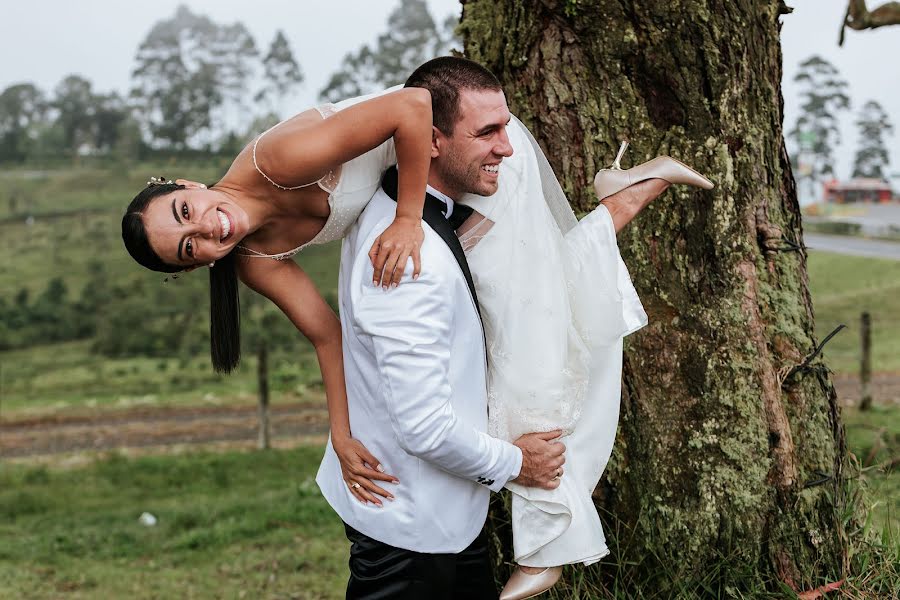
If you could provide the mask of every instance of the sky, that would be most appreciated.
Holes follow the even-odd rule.
[[[3,0],[3,17],[0,21],[0,89],[17,82],[30,81],[49,92],[67,74],[78,73],[93,81],[96,91],[127,91],[137,47],[155,21],[172,16],[178,4],[186,4],[193,12],[207,15],[219,23],[243,22],[254,36],[260,49],[264,52],[278,28],[284,31],[307,79],[296,98],[297,112],[316,103],[318,94],[345,54],[373,41],[386,27],[387,18],[398,0],[342,0],[285,2],[280,0],[88,0]],[[815,53],[834,63],[848,83],[854,111],[871,99],[879,101],[900,130],[900,73],[896,61],[900,54],[900,26],[860,32],[848,30],[843,48],[837,46],[838,30],[848,0],[786,0],[795,12],[783,17],[782,39],[784,62],[785,131],[795,123],[799,101],[793,79],[799,63]],[[857,138],[851,112],[842,119],[843,143],[837,152],[837,175],[843,178],[850,174]],[[454,0],[426,0],[433,15],[439,21],[449,14],[460,15],[460,4]],[[898,175],[894,187],[900,189],[900,131],[886,141],[892,158],[891,171]],[[870,9],[882,0],[869,0]]]

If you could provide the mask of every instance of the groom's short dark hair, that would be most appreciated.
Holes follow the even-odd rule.
[[[405,83],[405,87],[416,87],[429,89],[432,100],[433,124],[447,136],[451,136],[460,115],[459,92],[464,89],[479,91],[483,90],[502,91],[501,83],[487,68],[471,60],[453,56],[445,56],[433,59],[423,64],[414,71]]]

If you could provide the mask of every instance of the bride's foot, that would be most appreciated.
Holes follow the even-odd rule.
[[[512,575],[499,596],[499,600],[523,600],[534,597],[550,589],[560,578],[562,571],[562,567],[539,568],[519,566]]]
[[[713,183],[703,176],[686,165],[668,156],[659,156],[649,161],[626,170],[621,169],[620,161],[628,145],[628,141],[623,141],[616,157],[610,168],[600,170],[595,177],[594,186],[599,200],[606,205],[613,217],[617,232],[629,222],[633,217],[671,184],[685,184],[708,189],[713,188]],[[653,181],[657,183],[650,185],[642,185]]]

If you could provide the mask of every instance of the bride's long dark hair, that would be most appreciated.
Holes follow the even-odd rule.
[[[230,373],[240,362],[240,314],[236,255],[233,250],[228,255],[216,260],[214,266],[209,268],[210,294],[210,332],[212,365],[217,372]],[[186,187],[173,183],[147,186],[130,203],[122,220],[122,237],[127,250],[134,260],[146,268],[159,272],[174,273],[182,271],[184,267],[165,263],[151,247],[143,221],[143,214],[151,201],[161,196]]]

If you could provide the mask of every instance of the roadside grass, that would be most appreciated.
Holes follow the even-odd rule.
[[[860,314],[867,310],[871,315],[872,329],[872,372],[900,372],[900,261],[847,256],[831,253],[810,251],[808,263],[808,273],[816,320],[817,337],[820,341],[840,323],[848,327],[829,341],[823,352],[826,364],[836,373],[858,374],[861,354],[860,331]]]
[[[322,453],[321,447],[303,446],[289,450],[187,454],[128,458],[115,454],[84,467],[72,469],[4,465],[0,472],[0,596],[19,599],[36,598],[255,598],[337,599],[343,597],[349,548],[340,521],[320,495],[314,477]],[[158,518],[156,526],[142,526],[137,519],[146,511]]]

